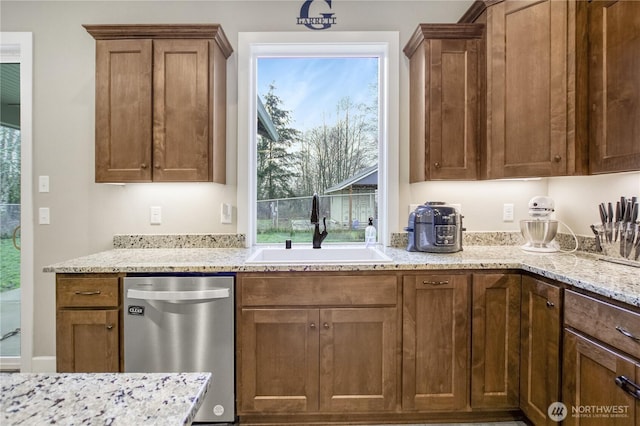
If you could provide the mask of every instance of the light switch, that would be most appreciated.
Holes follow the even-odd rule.
[[[45,225],[49,225],[50,223],[50,209],[47,207],[41,207],[43,208],[39,208],[39,224]]]
[[[505,203],[503,206],[503,221],[506,222],[512,222],[514,219],[514,204],[512,203]]]
[[[41,175],[43,176],[39,176],[39,182],[38,186],[40,194],[41,193],[48,193],[49,191],[49,176]]]
[[[162,217],[161,208],[160,206],[151,206],[150,209],[150,224],[153,225],[160,225],[162,221]]]

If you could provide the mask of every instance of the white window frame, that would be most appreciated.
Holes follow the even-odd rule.
[[[33,51],[32,32],[0,32],[0,62],[7,63],[20,63],[20,122],[21,144],[21,228],[20,285],[21,289],[20,326],[20,357],[0,357],[0,370],[10,370],[19,368],[21,372],[32,372],[34,316],[34,242],[32,176],[33,161],[32,110]]]
[[[237,189],[238,233],[245,233],[248,248],[256,244],[256,203],[257,157],[256,153],[257,139],[257,80],[256,71],[258,57],[379,57],[379,110],[378,193],[378,228],[379,242],[386,247],[389,243],[389,224],[397,223],[399,192],[398,176],[399,116],[399,32],[338,32],[330,31],[325,32],[241,32],[238,36],[238,108]]]

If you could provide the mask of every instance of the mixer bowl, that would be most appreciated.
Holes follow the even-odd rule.
[[[532,220],[521,220],[520,225],[521,233],[529,245],[530,246],[536,248],[546,248],[548,243],[550,243],[556,236],[558,228],[558,221],[554,220],[546,220],[534,219]]]

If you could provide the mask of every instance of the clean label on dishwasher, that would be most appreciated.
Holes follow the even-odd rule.
[[[145,308],[144,306],[133,305],[129,305],[127,310],[129,315],[131,315],[144,316],[144,312]]]

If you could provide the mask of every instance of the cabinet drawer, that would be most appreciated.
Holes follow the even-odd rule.
[[[397,305],[397,277],[393,275],[334,275],[328,274],[314,275],[304,274],[268,275],[238,275],[242,287],[241,306],[299,306],[303,305],[324,306],[392,305]]]
[[[567,290],[565,297],[565,325],[572,327],[598,339],[637,358],[640,358],[640,314],[572,291]]]
[[[58,308],[69,307],[117,307],[119,304],[118,293],[119,295],[119,279],[117,276],[103,277],[69,277],[65,276],[57,278],[57,282],[56,295]]]

